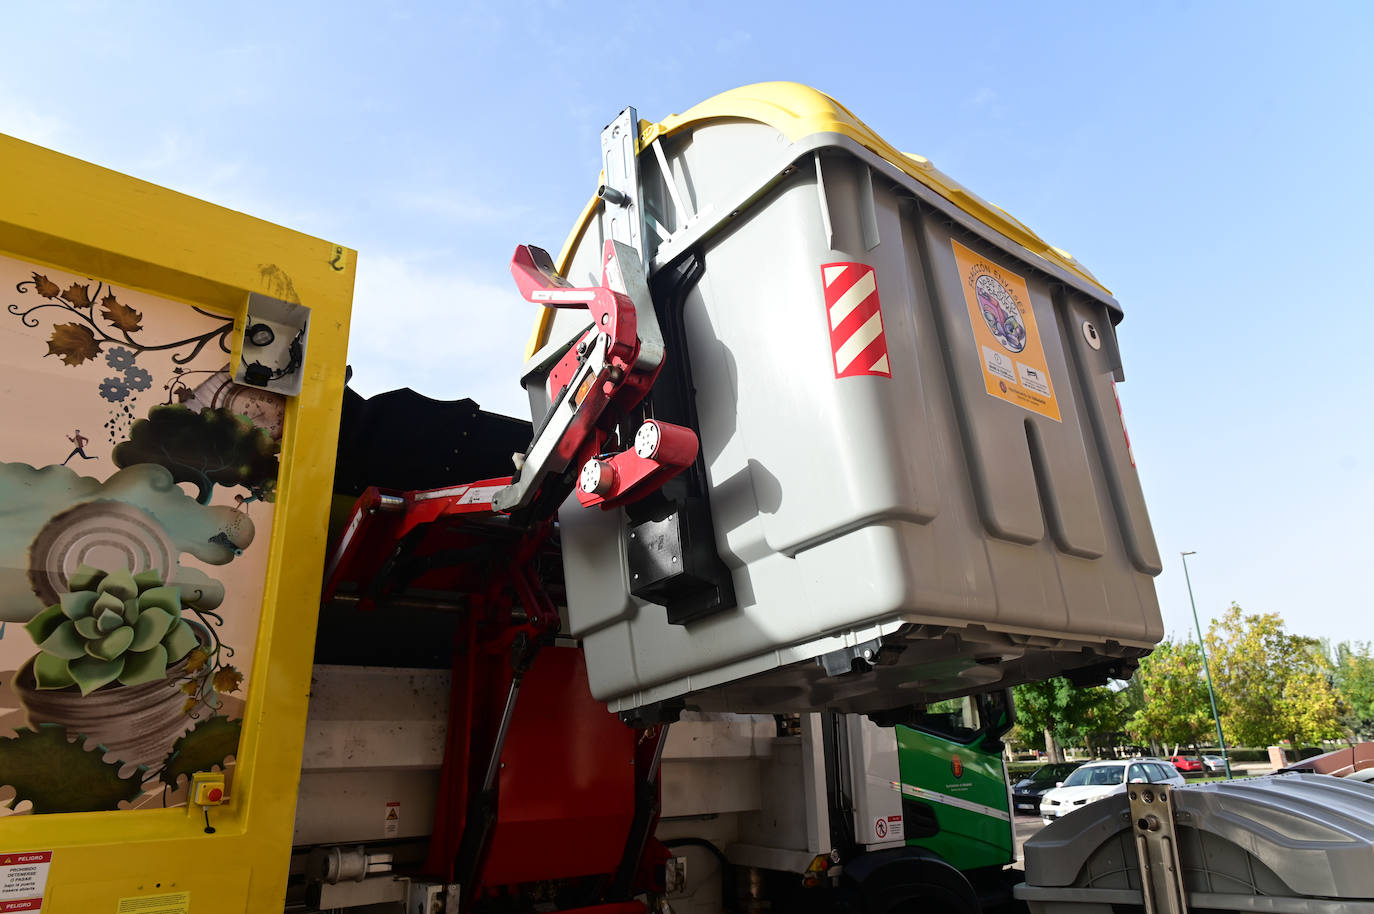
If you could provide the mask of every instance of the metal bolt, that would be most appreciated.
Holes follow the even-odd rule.
[[[601,185],[598,189],[597,194],[603,201],[610,204],[624,207],[629,205],[630,201],[630,197],[623,192],[605,185]]]
[[[1095,350],[1100,350],[1102,345],[1101,337],[1094,324],[1090,321],[1085,320],[1082,324],[1082,331],[1085,339],[1090,347]]]
[[[610,317],[609,313],[603,313],[600,318],[600,322],[603,326],[608,324]]]

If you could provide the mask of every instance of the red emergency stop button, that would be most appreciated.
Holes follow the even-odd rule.
[[[200,806],[214,806],[222,804],[225,800],[226,783],[223,773],[199,772],[192,776],[192,782],[190,794],[191,803]]]

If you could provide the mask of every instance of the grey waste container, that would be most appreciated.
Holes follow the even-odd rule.
[[[1374,787],[1324,775],[1296,774],[1189,786],[1172,790],[1172,827],[1150,820],[1149,805],[1132,807],[1127,794],[1111,796],[1055,821],[1027,841],[1024,850],[1026,879],[1014,892],[1034,914],[1108,914],[1143,909],[1139,844],[1147,833],[1163,836],[1162,857],[1147,870],[1145,884],[1153,899],[1145,910],[1169,911],[1167,897],[1181,898],[1191,912],[1265,911],[1274,914],[1374,914]],[[1138,794],[1155,789],[1155,805],[1163,802],[1157,785],[1129,785]]]
[[[1086,681],[1124,674],[1163,634],[1152,578],[1162,569],[1113,387],[1122,370],[1114,330],[1122,315],[1117,301],[1078,263],[916,157],[899,154],[831,98],[796,84],[772,83],[735,90],[655,125],[641,122],[640,205],[650,283],[668,344],[668,363],[646,409],[699,430],[700,465],[650,504],[603,513],[569,501],[560,512],[570,628],[585,644],[592,691],[619,712],[679,699],[703,709],[875,711],[1068,673]],[[543,314],[524,376],[537,423],[549,403],[546,366],[589,325],[584,311]],[[594,200],[558,261],[574,285],[596,285],[611,211]]]

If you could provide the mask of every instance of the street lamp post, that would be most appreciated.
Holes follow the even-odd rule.
[[[1226,773],[1228,779],[1232,777],[1231,767],[1215,696],[1205,642],[1198,617],[1186,560],[1187,556],[1196,554],[1195,551],[1186,551],[1181,554],[1188,590],[1202,657],[1208,693]]]

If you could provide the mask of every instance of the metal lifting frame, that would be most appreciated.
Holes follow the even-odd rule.
[[[510,267],[522,295],[532,303],[562,309],[587,308],[591,324],[551,368],[546,381],[551,404],[508,489],[498,492],[492,502],[498,511],[548,513],[562,502],[577,476],[577,498],[584,507],[610,508],[640,499],[694,462],[700,445],[692,429],[653,419],[645,420],[636,433],[633,446],[611,455],[604,452],[618,425],[641,403],[659,375],[667,353],[645,272],[644,211],[638,166],[639,138],[636,109],[627,108],[602,132],[603,183],[598,192],[603,204],[602,286],[590,288],[574,288],[557,271],[548,253],[528,245],[517,248]]]
[[[1146,914],[1187,914],[1189,907],[1180,856],[1172,787],[1166,784],[1130,784],[1128,799],[1138,863],[1143,904]]]

